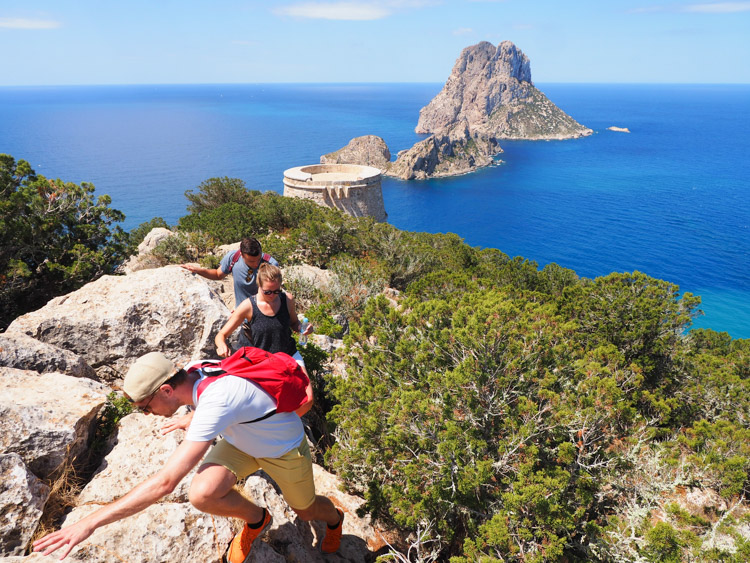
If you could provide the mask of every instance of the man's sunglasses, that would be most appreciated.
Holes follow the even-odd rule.
[[[145,406],[139,407],[135,407],[140,413],[145,414],[150,414],[152,411],[150,406],[149,406],[155,395],[159,390],[159,388],[153,392],[150,397],[148,401]]]
[[[282,291],[281,289],[276,289],[278,290],[262,290],[263,294],[266,295],[270,295],[275,294],[277,295],[283,292]]]

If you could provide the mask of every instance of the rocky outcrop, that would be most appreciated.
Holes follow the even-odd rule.
[[[157,227],[148,232],[138,247],[138,253],[130,257],[116,269],[118,274],[129,274],[141,270],[159,267],[164,265],[163,259],[154,255],[153,250],[163,241],[177,234],[172,231],[162,227]]]
[[[503,151],[495,139],[471,130],[465,121],[445,129],[417,143],[409,149],[400,152],[395,162],[390,162],[390,152],[381,137],[369,136],[355,138],[345,147],[336,152],[321,156],[321,163],[333,162],[374,166],[379,167],[385,175],[407,180],[459,175],[499,162],[493,156]],[[377,144],[377,150],[371,148]]]
[[[98,469],[90,483],[83,489],[79,498],[79,504],[104,504],[125,494],[154,473],[165,464],[167,460],[183,439],[184,431],[178,430],[162,436],[160,429],[165,419],[135,412],[123,418],[118,428],[116,444]],[[163,498],[161,502],[169,502],[184,503],[188,502],[188,488],[196,469],[193,469],[181,482],[173,492]],[[187,411],[180,410],[178,417]]]
[[[94,369],[124,372],[133,360],[146,351],[161,350],[176,360],[213,356],[213,336],[229,313],[204,279],[172,266],[101,279],[71,294],[50,302],[45,308],[15,320],[12,329],[0,337],[0,360],[11,367],[0,367],[0,533],[0,557],[5,561],[46,561],[50,559],[37,553],[24,557],[46,504],[60,507],[48,485],[78,458],[93,461],[84,450],[90,445],[95,422],[111,388],[87,377]],[[169,496],[138,514],[99,529],[68,556],[69,560],[114,562],[189,561],[219,562],[237,524],[229,519],[202,514],[190,505],[187,494],[194,469]],[[261,473],[247,479],[246,494],[269,507],[274,517],[274,526],[256,546],[249,561],[372,561],[385,544],[384,537],[394,544],[397,539],[356,514],[364,499],[342,493],[337,478],[315,465],[316,489],[330,498],[347,513],[341,552],[324,558],[317,547],[324,534],[324,524],[302,522],[286,504],[273,483]],[[61,526],[69,525],[122,495],[160,469],[182,441],[182,431],[161,435],[164,419],[134,413],[122,419],[110,450]],[[297,273],[303,277],[323,275],[314,270]],[[70,375],[53,372],[56,367]]]
[[[485,41],[463,50],[441,92],[426,106],[422,109],[416,129],[416,133],[437,133],[464,120],[474,132],[496,139],[565,139],[590,135],[592,131],[578,123],[556,106],[532,84],[529,58],[509,41],[504,41],[496,47]]]
[[[34,532],[42,515],[42,511],[49,495],[49,487],[28,470],[19,454],[0,454],[0,556],[17,555],[22,555]]]
[[[203,278],[196,276],[177,266],[168,266],[163,268],[142,270],[126,276],[105,276],[70,294],[53,299],[43,308],[18,318],[8,328],[8,333],[22,333],[47,343],[76,353],[95,369],[100,379],[111,382],[118,381],[135,359],[148,352],[160,351],[174,361],[212,356],[215,351],[214,336],[228,319],[229,311],[216,293],[211,290]]]
[[[17,453],[32,472],[40,478],[46,478],[67,462],[71,462],[87,448],[95,417],[105,402],[109,389],[101,383],[83,378],[78,378],[56,373],[39,374],[35,372],[8,368],[0,368],[0,453],[6,454]]]
[[[472,132],[466,124],[462,123],[450,129],[444,130],[417,143],[410,149],[400,152],[396,161],[386,170],[388,175],[408,180],[464,174],[485,166],[489,166],[497,162],[492,156],[502,151],[494,138]]]
[[[391,154],[384,140],[378,136],[372,135],[367,135],[352,139],[346,146],[334,152],[321,156],[320,161],[321,164],[354,164],[370,166],[384,171],[390,164],[391,158]]]
[[[180,483],[174,491],[156,504],[134,516],[100,528],[71,554],[72,560],[113,562],[130,561],[194,561],[219,562],[222,554],[233,534],[230,520],[201,513],[190,505],[187,496],[189,486],[196,469],[193,469]],[[77,506],[66,519],[62,526],[74,523],[105,504],[113,501],[159,470],[179,445],[184,434],[181,430],[162,436],[160,429],[166,419],[135,413],[123,418],[118,429],[116,444],[104,460],[92,479],[79,496]]]
[[[181,560],[218,562],[233,534],[231,519],[199,513],[188,502],[187,493],[195,469],[183,479],[174,492],[143,512],[100,529],[73,551],[72,560],[116,562],[124,561],[176,561]],[[385,545],[384,537],[394,537],[373,526],[368,517],[359,518],[355,511],[364,503],[363,499],[341,492],[337,477],[314,465],[316,492],[330,497],[346,514],[341,550],[335,556],[323,557],[316,548],[325,533],[323,523],[306,523],[299,520],[270,480],[262,473],[247,478],[243,489],[245,496],[272,512],[274,523],[262,541],[254,547],[249,561],[261,562],[276,561],[326,561],[359,562],[368,560]],[[157,471],[175,450],[182,438],[182,431],[161,436],[160,429],[165,420],[133,413],[122,420],[115,447],[106,457],[96,474],[80,495],[78,505],[67,518],[63,525],[77,521],[101,506],[114,500]]]
[[[607,128],[607,129],[614,132],[619,132],[630,133],[630,130],[626,127],[611,126]]]
[[[138,247],[138,254],[144,254],[152,252],[157,245],[163,241],[175,235],[176,234],[167,228],[157,227],[150,230]]]
[[[95,370],[76,354],[53,345],[41,342],[25,334],[19,333],[7,332],[0,335],[0,367],[9,367],[41,373],[56,372],[76,377],[96,378]]]
[[[121,563],[125,561],[134,563],[196,561],[208,563],[218,563],[233,534],[230,521],[225,518],[214,517],[199,511],[187,503],[161,503],[150,506],[138,514],[97,529],[86,541],[79,544],[67,558],[73,561],[108,563]],[[97,504],[79,505],[65,520],[63,526],[73,524],[99,508]]]

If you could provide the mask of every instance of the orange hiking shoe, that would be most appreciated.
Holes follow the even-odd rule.
[[[247,522],[242,529],[232,540],[223,558],[224,563],[244,563],[249,555],[254,541],[272,524],[272,517],[269,511],[264,508],[264,518],[260,527],[256,528],[250,528]]]
[[[327,526],[326,534],[321,544],[321,550],[323,553],[330,554],[335,553],[340,547],[344,517],[344,513],[340,510],[336,509],[340,517],[338,525],[333,528]]]

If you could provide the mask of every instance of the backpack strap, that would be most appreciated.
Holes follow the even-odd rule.
[[[241,424],[248,424],[261,421],[266,419],[276,414],[277,414],[277,410],[273,409],[264,415],[258,418],[240,423]]]
[[[237,262],[241,256],[241,250],[237,250],[232,257],[231,261],[229,266],[230,272],[232,271],[234,266]],[[261,256],[262,261],[269,262],[269,264],[272,257],[270,254],[264,252]]]
[[[234,266],[237,262],[241,256],[241,250],[238,249],[234,254],[232,257],[229,268],[230,273],[232,271]]]

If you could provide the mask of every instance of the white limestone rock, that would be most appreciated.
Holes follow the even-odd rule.
[[[166,503],[153,505],[133,516],[99,528],[90,537],[75,548],[67,559],[74,561],[116,563],[191,562],[219,563],[224,552],[233,535],[229,519],[204,514],[187,503]],[[95,503],[78,506],[65,520],[62,527],[76,522],[101,507]]]
[[[12,322],[7,331],[24,333],[41,341],[75,352],[97,371],[98,376],[108,382],[116,381],[124,375],[133,361],[147,352],[160,351],[173,361],[184,361],[191,358],[212,357],[215,353],[214,336],[228,319],[229,311],[218,295],[209,288],[204,279],[194,275],[178,266],[167,266],[162,268],[139,271],[126,276],[105,276],[70,294],[53,299],[43,308],[20,317]]]
[[[115,445],[79,496],[78,504],[103,504],[115,500],[155,473],[163,466],[182,440],[185,433],[181,430],[162,435],[160,430],[168,419],[137,413],[133,413],[121,419],[118,428]],[[163,501],[182,503],[188,502],[188,494],[189,486],[196,469],[193,469]],[[187,411],[180,409],[175,417],[182,416]]]
[[[12,556],[4,557],[0,558],[1,563],[49,563],[56,560],[51,556],[45,556],[40,553],[34,552],[27,556]]]
[[[45,478],[64,463],[75,459],[87,446],[95,417],[105,402],[109,389],[101,383],[83,378],[78,378],[56,373],[40,374],[36,372],[0,367],[0,453],[17,453],[38,477]]]
[[[324,270],[315,266],[302,264],[285,267],[282,271],[283,279],[286,281],[296,280],[313,286],[319,289],[325,289],[329,287],[331,283],[336,281],[336,275],[329,270]]]
[[[130,257],[122,264],[117,269],[116,273],[121,274],[129,274],[140,270],[157,268],[164,265],[163,259],[159,258],[152,253],[154,249],[159,243],[176,234],[168,229],[161,227],[156,227],[149,232],[138,247],[138,253]]]
[[[0,335],[0,366],[35,371],[40,373],[55,372],[73,376],[96,379],[96,371],[80,357],[74,353],[40,341],[22,333],[6,332]]]
[[[176,234],[167,228],[160,227],[156,227],[149,232],[144,238],[142,242],[139,244],[138,249],[139,254],[144,254],[151,253],[158,244],[170,237]]]
[[[17,555],[23,555],[38,524],[50,491],[46,485],[30,472],[19,455],[14,453],[0,455],[0,556]]]

